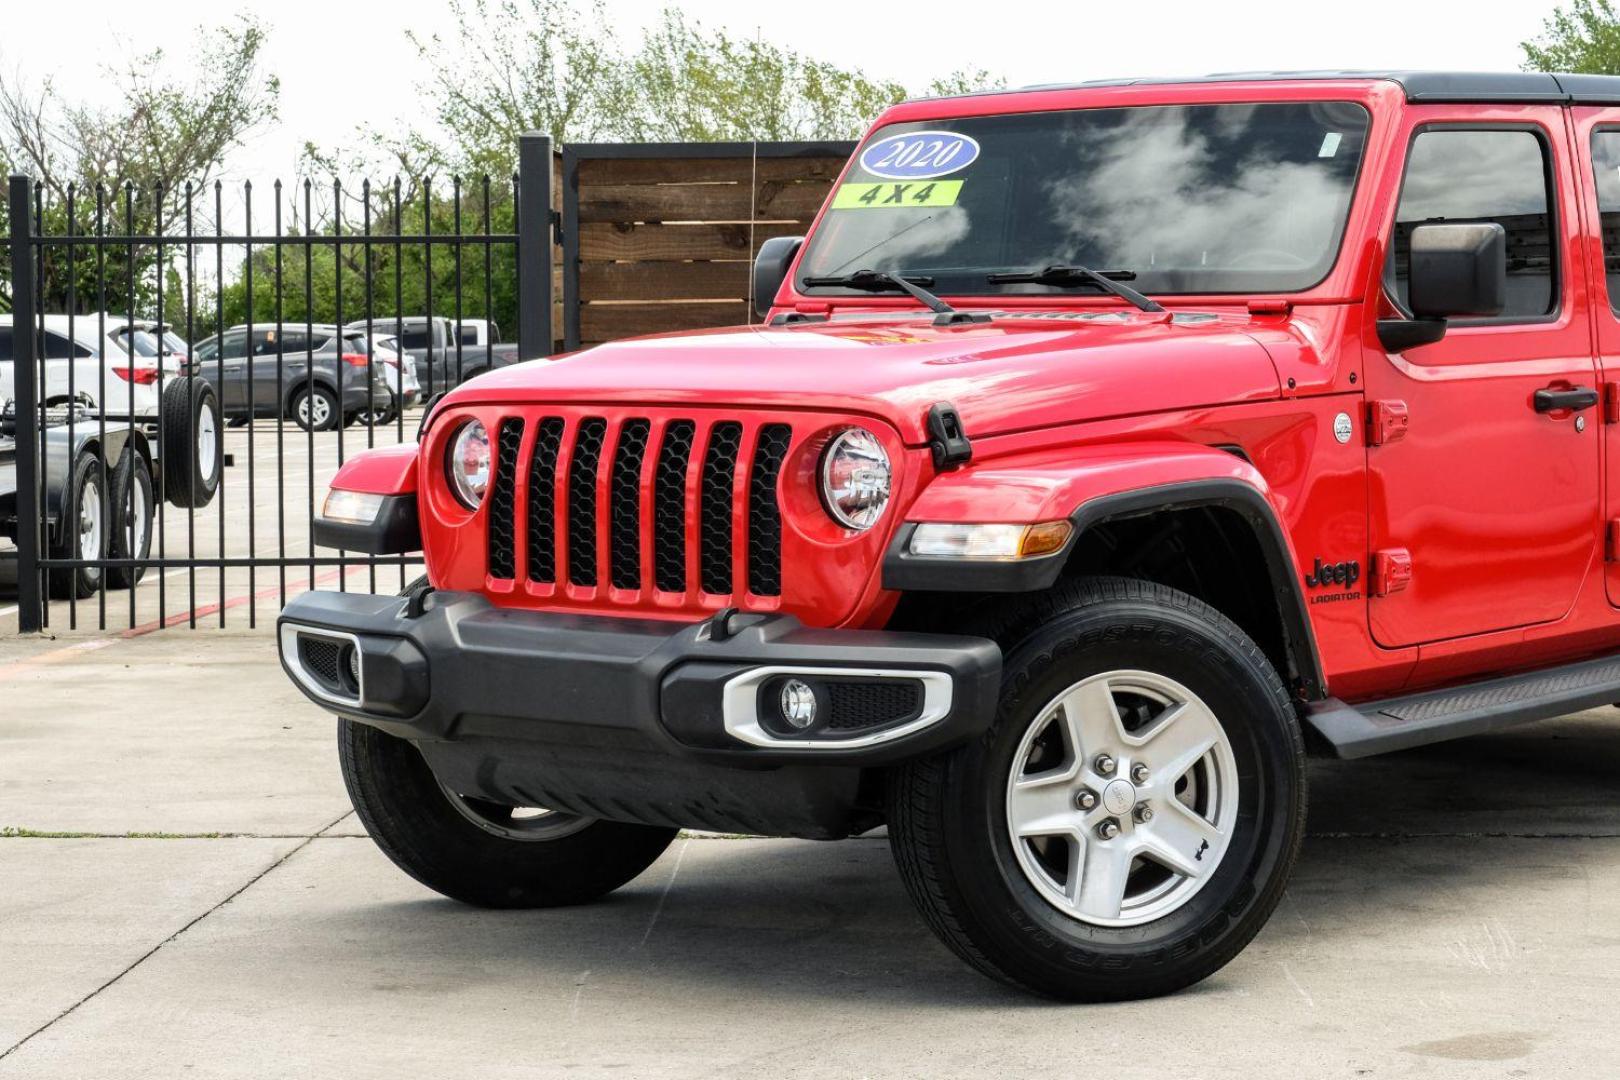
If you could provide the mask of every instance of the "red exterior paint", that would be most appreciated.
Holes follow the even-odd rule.
[[[784,284],[777,307],[859,315],[855,321],[667,335],[607,345],[557,361],[516,366],[479,378],[450,394],[420,451],[425,552],[435,585],[484,591],[501,604],[688,619],[723,606],[790,611],[816,626],[882,626],[898,598],[880,588],[881,551],[904,520],[1031,522],[1063,517],[1094,496],[1205,477],[1239,478],[1262,492],[1287,534],[1302,578],[1316,559],[1362,563],[1359,589],[1308,609],[1331,692],[1350,702],[1620,649],[1620,571],[1603,561],[1605,524],[1620,513],[1620,428],[1588,410],[1583,434],[1568,415],[1536,415],[1529,398],[1540,387],[1620,381],[1620,323],[1608,305],[1588,140],[1594,126],[1620,125],[1620,109],[1482,105],[1410,105],[1393,82],[1347,80],[1200,83],[1038,91],[906,104],[888,111],[879,124],[1017,111],[1185,103],[1332,100],[1363,102],[1373,119],[1339,257],[1320,284],[1296,294],[1165,298],[1172,311],[1216,314],[1200,323],[1141,313],[1108,296],[1004,296],[992,302],[1010,315],[989,323],[936,328],[911,300],[889,296],[803,297]],[[635,416],[659,426],[677,416],[794,424],[793,450],[781,477],[785,593],[779,598],[580,589],[492,581],[485,575],[486,508],[469,514],[446,492],[441,465],[446,441],[464,416],[494,424],[504,415],[604,416],[613,425]],[[1375,320],[1391,311],[1380,280],[1411,134],[1421,124],[1534,124],[1553,151],[1562,293],[1556,318],[1535,325],[1455,327],[1442,342],[1393,357],[1379,345]],[[816,499],[815,454],[832,432],[855,422],[880,434],[897,469],[894,501],[876,529],[858,536],[834,527]],[[975,449],[971,466],[936,476],[926,447],[925,412],[936,401],[955,403]],[[337,484],[372,491],[415,482],[394,451],[375,451],[345,465]],[[1369,447],[1364,427],[1368,403],[1386,400],[1408,407],[1405,436]],[[1371,599],[1369,575],[1380,551],[1409,553],[1412,575],[1405,587]],[[1110,313],[1092,322],[1017,317],[1021,311]],[[1341,412],[1352,425],[1346,444],[1332,434]],[[650,507],[650,475],[642,472],[642,514]]]
[[[333,488],[372,494],[396,495],[414,493],[417,489],[417,476],[418,448],[410,443],[365,450],[350,458],[341,466],[332,483]]]

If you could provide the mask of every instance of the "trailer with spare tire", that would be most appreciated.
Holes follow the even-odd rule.
[[[35,356],[42,356],[41,401],[47,408],[75,407],[92,410],[109,422],[140,427],[151,451],[152,477],[159,497],[181,509],[207,507],[218,489],[224,467],[222,414],[217,390],[203,377],[196,360],[165,349],[139,322],[113,313],[48,314],[37,317]],[[14,395],[13,350],[13,315],[0,313],[0,401]]]
[[[59,598],[85,598],[104,588],[133,588],[145,574],[145,566],[122,564],[118,561],[144,560],[150,556],[155,505],[154,456],[146,432],[137,425],[108,421],[77,405],[48,409],[41,414],[43,551],[48,559],[74,561],[77,565],[48,568],[46,582],[50,595]],[[20,530],[18,507],[16,420],[13,403],[0,403],[0,536],[16,543]],[[96,565],[96,561],[113,561],[115,566]]]

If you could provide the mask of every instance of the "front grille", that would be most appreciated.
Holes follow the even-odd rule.
[[[654,485],[654,539],[656,588],[666,592],[685,592],[686,585],[686,477],[697,426],[691,420],[675,420],[668,425],[660,448]]]
[[[488,571],[491,577],[506,579],[514,577],[516,556],[514,479],[523,433],[523,422],[518,419],[505,419],[499,426],[494,466],[495,474],[491,481],[488,536]]]
[[[614,588],[629,590],[640,589],[640,476],[651,425],[645,418],[627,421],[621,429],[614,459],[610,492],[611,524],[610,533],[611,549],[610,579]]]
[[[750,477],[748,559],[750,592],[763,596],[775,596],[781,593],[780,569],[781,519],[776,495],[778,475],[791,441],[791,428],[784,424],[770,424],[761,429]]]
[[[550,585],[556,581],[555,489],[557,464],[564,430],[564,421],[558,417],[546,417],[539,422],[532,451],[528,487],[528,516],[527,527],[529,580]]]
[[[728,421],[716,425],[712,430],[704,460],[700,496],[700,570],[703,591],[717,596],[732,592],[732,524],[735,474],[742,427],[739,423]]]
[[[620,594],[674,594],[696,604],[696,593],[727,597],[743,592],[764,598],[782,595],[782,524],[778,490],[781,473],[795,435],[789,423],[754,425],[731,419],[666,418],[543,415],[501,419],[489,507],[488,574],[505,580],[521,576],[534,585],[585,588],[610,585],[618,602],[634,599]],[[518,551],[526,554],[525,567],[513,565]]]
[[[826,727],[830,730],[854,730],[881,727],[912,718],[920,712],[922,704],[922,683],[915,680],[879,680],[875,681],[830,681],[825,685],[830,704]]]
[[[568,507],[569,563],[569,581],[576,586],[595,586],[597,582],[596,538],[597,520],[597,471],[606,429],[605,419],[591,418],[581,423],[569,472]]]

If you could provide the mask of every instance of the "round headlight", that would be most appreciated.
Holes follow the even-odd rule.
[[[851,428],[835,437],[825,451],[821,473],[822,494],[827,510],[836,521],[850,529],[867,530],[880,518],[890,497],[891,485],[891,467],[886,453],[876,436],[863,428]]]
[[[462,426],[452,440],[446,462],[446,470],[451,489],[462,503],[470,509],[477,509],[483,499],[488,486],[491,469],[491,451],[487,430],[481,422],[473,419]]]

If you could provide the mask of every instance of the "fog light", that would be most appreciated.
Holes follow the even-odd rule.
[[[348,671],[354,686],[358,688],[360,681],[360,660],[358,648],[351,647],[346,650]]]
[[[797,730],[805,730],[815,722],[817,709],[816,697],[813,688],[803,681],[796,679],[790,679],[784,684],[780,693],[780,710],[784,721],[791,727]]]

